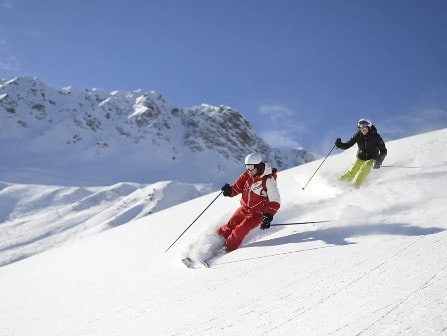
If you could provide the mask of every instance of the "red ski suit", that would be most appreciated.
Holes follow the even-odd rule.
[[[280,197],[276,182],[276,175],[269,166],[264,163],[260,173],[252,177],[247,170],[240,175],[236,181],[232,185],[232,194],[229,196],[233,197],[241,193],[242,195],[240,202],[241,206],[232,216],[226,225],[221,226],[216,232],[225,239],[224,245],[227,251],[232,251],[238,248],[246,235],[260,224],[264,213],[275,215],[280,207]]]

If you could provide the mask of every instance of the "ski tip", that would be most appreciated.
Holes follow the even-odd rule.
[[[204,267],[209,268],[211,267],[209,263],[206,261],[201,261],[201,263]]]
[[[181,260],[181,261],[186,267],[191,268],[192,268],[193,264],[193,262],[191,258],[187,257],[182,259]]]

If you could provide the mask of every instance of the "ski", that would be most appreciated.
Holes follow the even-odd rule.
[[[189,268],[193,268],[193,265],[194,263],[191,258],[187,257],[182,259],[181,260],[181,261],[185,266]]]
[[[181,258],[182,263],[188,268],[195,269],[193,268],[198,268],[199,264],[206,268],[210,268],[210,263],[209,265],[208,261],[196,260],[198,261],[193,260],[189,257],[187,257],[182,259]]]
[[[200,261],[200,262],[204,267],[209,268],[211,267],[209,263],[210,262],[203,260],[205,261]]]

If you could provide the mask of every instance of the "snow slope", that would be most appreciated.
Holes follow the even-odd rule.
[[[279,223],[312,220],[337,220],[329,223],[277,227],[266,231],[254,230],[239,249],[216,260],[211,269],[187,269],[177,261],[188,245],[202,233],[224,223],[238,205],[238,199],[219,197],[216,201],[167,254],[163,252],[211,201],[218,193],[209,194],[115,228],[0,268],[0,335],[11,335],[252,335],[445,335],[447,331],[447,227],[445,219],[447,199],[447,129],[387,143],[389,154],[384,165],[415,166],[423,168],[383,168],[372,172],[361,189],[356,190],[337,181],[337,177],[354,160],[354,149],[329,157],[305,191],[301,189],[321,161],[316,161],[278,173],[278,182],[282,197],[282,207],[273,221]]]
[[[153,184],[145,185],[133,183],[119,183],[111,186],[101,187],[72,187],[0,183],[0,266],[17,261],[86,235],[104,231],[197,197],[208,193],[212,190],[210,185],[200,184],[189,184],[173,181],[164,181]]]

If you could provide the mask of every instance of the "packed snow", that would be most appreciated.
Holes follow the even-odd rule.
[[[238,206],[239,197],[230,199],[211,193],[102,232],[88,235],[31,257],[0,267],[0,335],[160,335],[317,335],[447,335],[447,225],[445,220],[447,199],[447,129],[387,142],[388,155],[382,168],[371,172],[361,188],[356,189],[336,179],[354,160],[355,148],[329,157],[306,188],[302,188],[319,165],[319,160],[280,172],[277,180],[283,203],[273,223],[286,223],[325,220],[333,222],[276,227],[263,231],[257,229],[251,232],[238,250],[212,260],[210,268],[188,269],[179,260],[191,248],[190,244],[224,223]],[[48,190],[39,191],[52,197],[42,197],[41,203],[68,198],[77,193],[88,195],[89,190],[76,189],[56,191]],[[166,254],[166,249],[217,196],[215,201]],[[39,221],[55,222],[54,209],[39,213]],[[69,213],[82,223],[82,203],[78,213],[73,209]],[[25,206],[16,208],[16,215],[33,213]],[[111,203],[108,218],[120,211],[119,206]],[[36,195],[38,191],[23,186],[22,194]],[[18,231],[10,237],[20,243],[18,236],[29,233]],[[60,226],[69,225],[71,218],[59,219]],[[8,253],[8,247],[2,246],[1,255]],[[131,185],[126,187],[137,191],[139,186]],[[14,186],[2,183],[3,190]],[[228,176],[229,183],[237,176]]]

